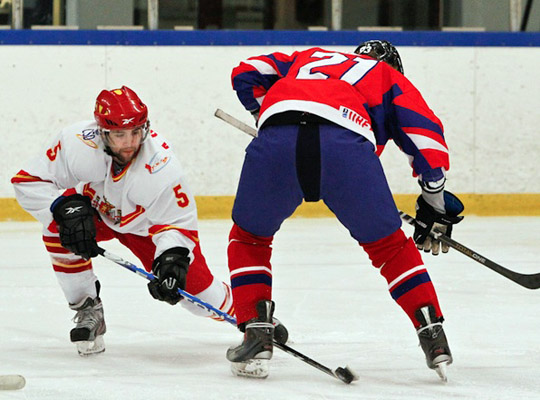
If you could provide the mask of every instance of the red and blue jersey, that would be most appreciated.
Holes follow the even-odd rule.
[[[426,103],[420,93],[407,78],[384,62],[379,62],[365,55],[342,53],[316,48],[295,52],[291,55],[276,53],[249,58],[232,70],[232,85],[244,107],[252,112],[260,109],[259,126],[263,126],[265,121],[273,115],[288,111],[299,111],[314,114],[365,137],[375,146],[377,154],[381,154],[388,140],[392,139],[409,158],[415,176],[423,174],[434,176],[433,170],[449,170],[449,157],[442,124]]]

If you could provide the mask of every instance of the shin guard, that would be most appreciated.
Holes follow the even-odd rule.
[[[407,239],[402,230],[398,230],[392,234],[375,242],[361,245],[368,254],[374,266],[379,269],[382,276],[387,280],[389,291],[392,297],[405,312],[416,327],[420,327],[420,323],[415,316],[415,311],[426,305],[433,305],[436,311],[437,317],[442,317],[436,293],[428,273],[424,265],[420,254],[412,238]]]
[[[261,300],[271,300],[272,278],[272,273],[270,261],[271,255],[271,244],[274,237],[263,237],[254,235],[240,228],[238,225],[234,224],[231,230],[229,238],[228,255],[228,263],[230,272],[231,286],[233,293],[234,307],[238,324],[242,323],[257,316],[256,304]]]

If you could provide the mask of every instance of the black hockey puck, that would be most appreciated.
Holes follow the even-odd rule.
[[[359,379],[358,378],[349,368],[350,367],[341,368],[343,367],[339,367],[335,370],[334,374],[335,372],[336,377],[342,381],[348,384],[349,384],[355,380]]]

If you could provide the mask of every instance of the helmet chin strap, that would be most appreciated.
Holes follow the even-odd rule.
[[[121,166],[123,166],[128,163],[125,163],[121,162],[118,157],[107,144],[105,147],[104,152],[113,158],[113,161],[117,164]]]
[[[102,138],[102,139],[104,146],[104,152],[108,155],[112,157],[113,159],[117,159],[116,155],[112,150],[109,145],[108,135],[110,131],[100,128],[98,128],[98,130]]]

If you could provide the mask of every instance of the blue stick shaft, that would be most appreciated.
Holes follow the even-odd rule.
[[[178,289],[178,293],[191,303],[212,313],[222,318],[226,321],[236,326],[236,319],[230,315],[218,309],[196,297],[181,289]],[[104,257],[129,270],[145,278],[150,281],[156,278],[154,275],[144,270],[114,254],[111,253],[103,249],[99,249],[101,250],[100,254]]]

